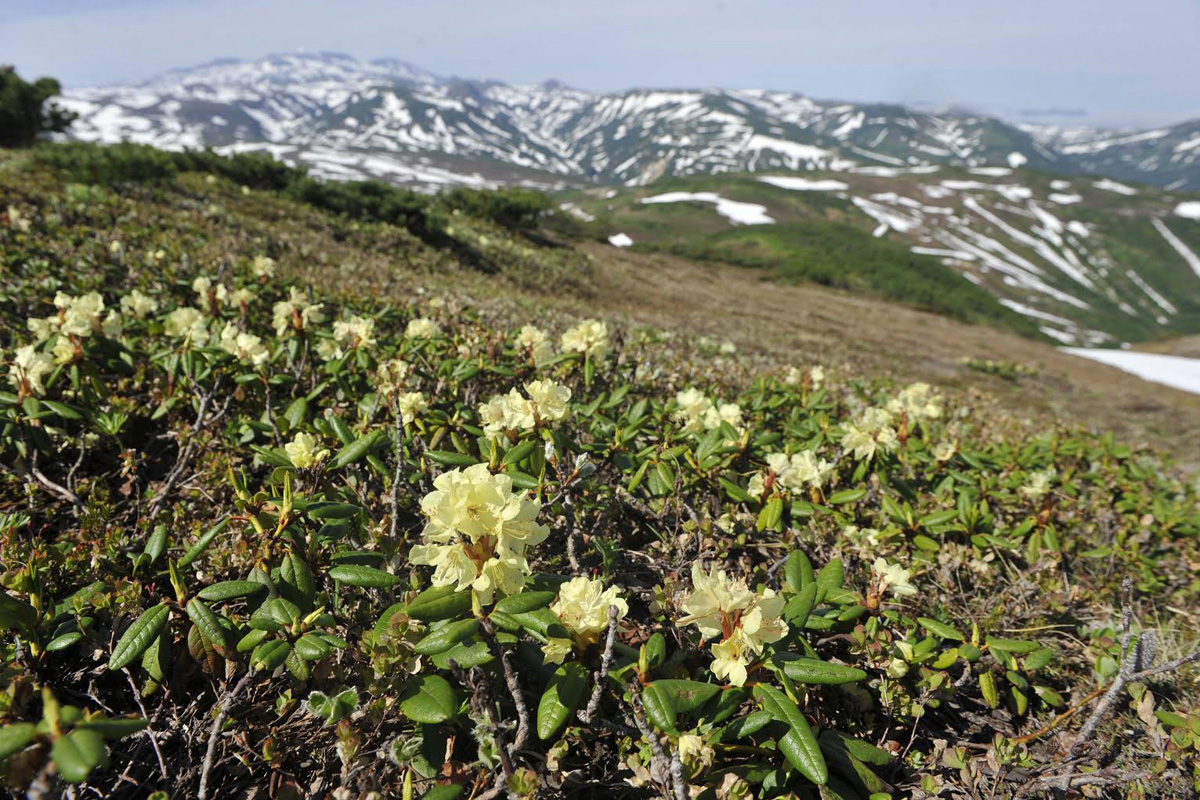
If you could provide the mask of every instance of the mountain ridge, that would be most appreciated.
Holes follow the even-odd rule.
[[[62,103],[81,115],[72,136],[93,141],[131,140],[168,148],[262,149],[330,178],[376,178],[425,190],[447,185],[529,184],[545,188],[587,184],[644,185],[660,177],[789,169],[910,169],[942,164],[967,167],[1024,166],[1067,174],[1095,175],[1180,189],[1200,189],[1200,120],[1142,131],[1013,123],[960,109],[929,111],[894,103],[863,103],[820,100],[798,92],[761,89],[645,88],[595,93],[553,81],[530,84],[441,76],[397,58],[358,59],[339,53],[290,54],[251,60],[220,59],[195,67],[170,70],[139,84],[67,90]]]

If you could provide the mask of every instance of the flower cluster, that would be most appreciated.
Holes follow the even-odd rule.
[[[118,312],[111,310],[105,315],[106,303],[97,291],[74,297],[59,291],[53,301],[58,310],[56,314],[43,318],[29,318],[26,325],[38,342],[48,339],[57,333],[82,339],[98,333],[111,338],[121,335],[122,323]]]
[[[911,571],[904,568],[899,564],[893,564],[881,557],[877,557],[872,566],[873,578],[881,592],[886,590],[897,596],[914,596],[919,592],[910,582]]]
[[[769,488],[777,487],[792,492],[800,492],[806,487],[819,488],[826,484],[834,468],[831,463],[823,459],[819,459],[813,450],[805,450],[788,456],[784,453],[772,453],[767,456],[767,471],[755,474],[750,480],[748,490],[751,495],[757,498],[762,498]]]
[[[844,433],[841,443],[842,448],[853,455],[858,460],[871,460],[878,451],[889,452],[895,450],[899,443],[897,432],[893,427],[891,413],[883,408],[873,407],[867,409],[854,421],[843,424]]]
[[[525,325],[518,332],[515,338],[516,345],[523,351],[528,353],[535,366],[540,367],[549,362],[555,355],[553,346],[547,333],[543,330],[532,325]]]
[[[427,318],[413,318],[407,325],[405,331],[405,337],[411,339],[423,339],[434,338],[440,334],[440,328],[436,322]]]
[[[182,340],[185,346],[191,345],[203,348],[209,340],[208,319],[204,313],[194,307],[182,306],[171,311],[164,320],[164,329],[167,335]]]
[[[819,390],[823,386],[825,377],[825,372],[823,367],[819,365],[815,365],[809,371],[805,372],[796,367],[790,367],[784,378],[786,384],[797,386],[803,386],[807,382],[808,388],[813,391]]]
[[[282,337],[292,332],[301,332],[306,330],[311,326],[322,322],[326,319],[323,310],[324,304],[310,302],[304,293],[293,286],[289,291],[289,298],[275,303],[273,307],[273,324],[277,336]]]
[[[933,393],[931,387],[926,383],[917,382],[909,385],[902,389],[898,396],[890,401],[887,406],[887,411],[896,416],[904,415],[910,423],[940,418],[942,414],[942,397]]]
[[[343,358],[350,351],[362,348],[367,349],[376,345],[375,332],[375,320],[352,314],[348,319],[334,322],[332,339],[322,339],[317,345],[318,354],[327,361]]]
[[[724,571],[715,567],[707,574],[699,563],[694,563],[692,570],[693,589],[681,607],[687,614],[676,622],[680,625],[695,625],[704,640],[721,638],[712,648],[714,659],[711,668],[714,675],[736,686],[744,685],[748,676],[747,669],[753,659],[762,654],[765,645],[778,641],[788,634],[788,626],[780,617],[785,599],[768,588],[760,594],[750,590],[743,579],[730,580]]]
[[[478,413],[486,435],[493,439],[501,437],[510,431],[530,430],[542,424],[563,419],[566,414],[571,393],[568,387],[547,379],[533,381],[524,385],[527,398],[514,388],[507,395],[495,395],[487,402],[479,406]]]
[[[22,396],[39,396],[45,393],[44,379],[54,370],[54,361],[48,354],[38,352],[35,343],[16,349],[9,371],[9,377],[11,382]]]
[[[235,324],[231,322],[226,324],[222,330],[218,344],[222,350],[232,355],[240,361],[256,366],[266,363],[270,358],[270,351],[263,343],[259,336],[240,331]]]
[[[546,663],[561,663],[573,648],[586,649],[597,642],[601,633],[608,628],[610,608],[615,607],[618,620],[623,619],[629,612],[628,603],[619,596],[619,589],[615,586],[605,589],[602,581],[583,577],[575,577],[561,586],[558,598],[551,608],[568,631],[572,634],[572,638],[550,638],[543,648]]]
[[[609,351],[611,347],[607,325],[603,322],[592,319],[587,319],[563,333],[560,342],[561,349],[565,352],[578,352],[594,360],[598,360],[604,357]]]
[[[1019,493],[1033,503],[1039,503],[1049,492],[1056,473],[1053,469],[1036,471],[1029,474],[1027,483],[1019,488]]]
[[[520,591],[530,570],[525,554],[528,548],[545,540],[550,530],[536,521],[542,505],[520,491],[515,491],[510,476],[490,473],[485,463],[445,472],[434,481],[434,490],[422,499],[421,510],[428,520],[423,532],[424,543],[415,545],[409,553],[413,564],[435,566],[432,583],[437,586],[454,586],[456,590],[473,589],[483,604],[491,604],[496,592],[508,594]]]
[[[706,430],[714,430],[720,427],[723,422],[727,422],[741,434],[743,421],[742,410],[737,403],[715,403],[697,389],[690,388],[676,393],[675,402],[677,407],[674,415],[677,420],[682,423],[684,432],[688,434],[696,434]]]
[[[294,466],[300,469],[307,469],[316,465],[329,456],[329,450],[320,448],[316,439],[308,433],[300,432],[289,442],[284,445],[284,449],[289,459]]]

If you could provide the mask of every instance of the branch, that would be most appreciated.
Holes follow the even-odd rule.
[[[481,627],[492,648],[499,656],[505,681],[518,715],[518,724],[516,736],[509,752],[512,756],[525,747],[529,734],[529,714],[516,671],[513,665],[510,651],[501,644],[495,634],[495,628],[490,619],[483,617],[481,621]]]
[[[687,800],[689,792],[687,783],[682,773],[682,765],[676,753],[668,757],[659,738],[653,731],[646,718],[642,703],[640,689],[635,682],[630,689],[634,721],[642,735],[650,744],[654,760],[652,774],[658,772],[657,780],[669,794],[673,794],[675,800]]]
[[[609,607],[609,621],[604,649],[602,655],[600,668],[594,674],[594,684],[593,691],[586,709],[579,717],[584,724],[591,724],[598,711],[602,696],[604,684],[609,672],[613,658],[618,620],[618,607],[614,604]]]
[[[217,716],[214,721],[210,731],[206,753],[202,768],[197,796],[198,800],[206,800],[208,779],[212,766],[220,731],[232,703],[248,684],[255,673],[251,670],[246,673],[233,688],[225,694],[221,701]]]

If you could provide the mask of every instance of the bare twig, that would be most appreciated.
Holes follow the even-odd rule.
[[[592,694],[585,710],[579,717],[584,724],[591,724],[599,709],[605,682],[612,664],[618,621],[618,607],[614,604],[609,607],[609,620],[604,649],[602,654],[600,667],[594,674],[594,684]]]
[[[1158,636],[1151,631],[1144,632],[1131,644],[1132,632],[1132,582],[1127,578],[1123,584],[1122,613],[1123,625],[1121,640],[1121,663],[1120,668],[1112,683],[1082,727],[1070,752],[1073,756],[1080,752],[1094,734],[1097,728],[1112,711],[1117,701],[1128,684],[1139,682],[1163,673],[1175,671],[1186,665],[1200,660],[1200,648],[1186,655],[1155,667],[1151,665],[1158,650]]]
[[[124,671],[136,703],[142,715],[147,720],[148,725],[144,733],[150,741],[158,763],[164,788],[171,783],[165,766],[165,762],[158,743],[155,733],[150,725],[150,716],[147,712],[132,676],[127,667]]]
[[[634,683],[631,687],[631,704],[635,722],[642,735],[650,744],[654,760],[652,778],[657,772],[657,779],[669,796],[673,794],[675,800],[686,800],[690,794],[686,780],[682,773],[682,766],[677,754],[667,755],[662,743],[649,724],[646,718],[639,687]]]
[[[27,481],[31,478],[44,489],[64,500],[68,501],[77,509],[84,509],[84,503],[75,493],[49,479],[37,467],[30,467],[24,471],[11,467],[6,464],[0,463],[0,470],[13,476]]]
[[[529,714],[510,651],[501,644],[496,636],[494,626],[490,619],[484,617],[481,621],[481,627],[492,649],[498,653],[507,687],[511,696],[518,715],[518,727],[510,752],[513,756],[527,745],[529,733]]]
[[[197,795],[198,800],[206,800],[208,779],[212,766],[220,731],[232,703],[248,684],[255,673],[251,670],[246,673],[231,690],[227,692],[221,700],[217,716],[214,721],[210,731],[205,758],[202,767]]]

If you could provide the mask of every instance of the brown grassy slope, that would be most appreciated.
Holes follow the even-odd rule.
[[[583,250],[594,256],[595,293],[585,301],[555,297],[553,303],[583,313],[620,316],[632,322],[731,340],[744,352],[761,352],[785,364],[843,364],[859,372],[886,373],[901,381],[924,380],[955,388],[977,387],[995,395],[1000,403],[1020,415],[1064,417],[1099,430],[1111,429],[1129,442],[1144,441],[1168,448],[1190,468],[1200,467],[1200,397],[1142,380],[1113,368],[1060,352],[1053,347],[990,328],[970,325],[932,314],[814,286],[788,286],[762,280],[746,269],[695,264],[677,258],[632,253],[601,245],[583,245]],[[964,356],[1012,360],[1039,369],[1039,376],[1016,383],[968,369],[959,362]]]

